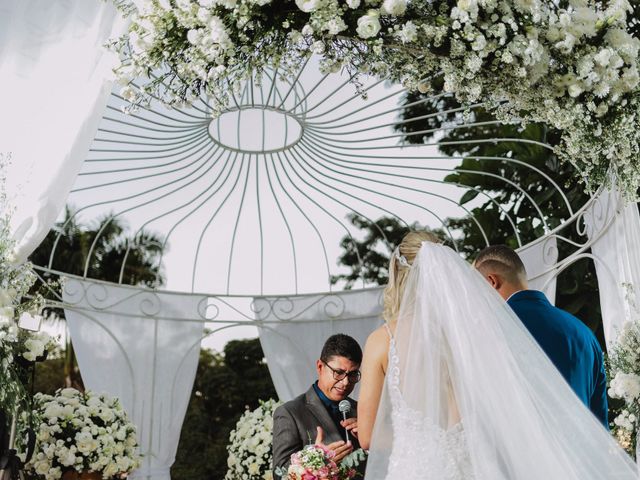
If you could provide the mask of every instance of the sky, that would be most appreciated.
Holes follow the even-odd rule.
[[[235,295],[243,314],[249,314],[252,296],[330,291],[329,276],[343,271],[337,264],[342,237],[363,235],[349,225],[345,215],[353,211],[372,220],[392,213],[407,223],[417,222],[435,228],[441,227],[443,218],[467,214],[456,202],[464,191],[441,181],[458,160],[440,157],[434,146],[402,147],[392,127],[398,120],[398,105],[403,91],[400,86],[362,78],[366,100],[344,73],[322,75],[314,58],[293,84],[284,79],[265,78],[260,86],[243,86],[230,103],[230,111],[213,120],[208,113],[205,99],[185,110],[169,110],[156,103],[130,114],[122,113],[124,103],[115,87],[87,158],[67,202],[76,209],[79,221],[88,222],[112,213],[128,225],[130,234],[144,229],[167,239],[162,264],[167,290],[210,294],[217,296]],[[236,326],[214,334],[203,341],[204,346],[220,351],[229,339],[257,337],[255,326]],[[245,316],[229,311],[227,320],[243,320]]]

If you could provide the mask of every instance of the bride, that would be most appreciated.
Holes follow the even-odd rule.
[[[425,232],[411,232],[403,240],[390,262],[389,282],[384,295],[385,325],[372,333],[366,343],[362,367],[363,376],[358,406],[358,432],[360,444],[370,450],[366,474],[366,480],[404,480],[416,478],[440,480],[536,480],[547,479],[568,480],[637,479],[635,465],[593,415],[579,400],[512,311],[487,282],[451,249],[437,243],[437,238]]]

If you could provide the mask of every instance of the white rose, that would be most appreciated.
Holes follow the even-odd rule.
[[[477,1],[475,0],[458,0],[457,4],[457,8],[462,11],[469,12],[473,10],[477,9]]]
[[[611,49],[607,48],[603,49],[599,52],[599,53],[594,56],[594,59],[595,63],[603,67],[605,67],[609,64],[609,60],[610,60],[613,52]]]
[[[79,391],[73,388],[65,388],[60,391],[60,395],[63,397],[68,398],[72,398],[78,395]]]
[[[230,44],[230,39],[224,25],[222,21],[219,17],[215,16],[211,18],[209,24],[210,34],[210,38],[213,42],[218,44],[222,46],[223,48],[227,48]]]
[[[69,466],[73,465],[76,461],[76,457],[73,452],[69,450],[62,456],[59,455],[58,458],[59,462],[64,466]]]
[[[76,444],[78,451],[85,454],[95,450],[98,446],[98,443],[89,432],[81,432],[76,434],[75,438]]]
[[[198,10],[197,15],[196,15],[198,19],[201,23],[205,24],[208,22],[212,15],[210,11],[207,8],[201,7]]]
[[[346,0],[346,2],[349,8],[353,9],[357,9],[360,5],[361,4],[361,0]]]
[[[380,32],[381,26],[377,15],[370,13],[366,15],[359,18],[357,22],[357,28],[356,30],[359,36],[364,39],[374,37]]]
[[[118,465],[115,463],[109,463],[106,468],[102,471],[103,477],[105,477],[109,478],[115,476],[118,472],[119,474]]]
[[[405,0],[384,0],[382,6],[382,11],[388,15],[393,16],[400,16],[404,14],[406,10],[407,5]]]
[[[293,43],[298,43],[303,39],[303,35],[298,31],[296,30],[292,30],[288,35],[289,40]]]
[[[15,313],[13,307],[9,306],[5,306],[0,308],[0,316],[9,318],[12,324],[13,318]]]
[[[312,27],[308,24],[306,24],[302,29],[301,33],[305,36],[312,36],[314,33],[314,31]]]
[[[307,13],[313,12],[322,6],[322,0],[294,0],[299,9],[304,12]]]
[[[187,33],[187,39],[190,44],[195,45],[200,44],[201,32],[199,29],[190,29]]]
[[[0,306],[7,306],[12,304],[13,300],[13,298],[8,289],[0,289]]]
[[[570,96],[574,98],[578,97],[583,91],[582,87],[578,84],[570,84],[567,90]]]
[[[114,413],[111,409],[107,408],[105,408],[100,411],[99,417],[106,423],[109,423],[114,420]]]
[[[26,340],[24,344],[27,349],[32,356],[36,357],[40,356],[44,354],[45,344],[38,339],[31,338]]]
[[[45,476],[46,476],[49,471],[51,467],[51,464],[47,461],[37,461],[35,465],[35,472],[40,475]]]
[[[37,356],[32,352],[26,352],[24,353],[23,353],[22,357],[28,361],[30,361],[32,362],[36,360]]]
[[[321,41],[315,41],[311,47],[311,49],[314,53],[319,54],[320,54],[324,53],[325,49],[324,43]]]

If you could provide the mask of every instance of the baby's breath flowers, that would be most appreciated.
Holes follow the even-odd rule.
[[[540,0],[357,0],[146,0],[133,14],[129,33],[111,43],[121,56],[121,64],[116,71],[123,85],[122,96],[134,105],[156,96],[169,105],[188,105],[201,95],[208,95],[214,117],[226,109],[231,93],[269,68],[292,80],[310,54],[320,55],[325,71],[348,70],[357,86],[357,75],[383,76],[417,90],[429,76],[444,75],[444,88],[465,104],[481,102],[502,121],[542,122],[563,132],[557,155],[576,166],[591,189],[613,177],[628,196],[634,196],[640,182],[639,50],[640,40],[632,35],[629,0],[571,0],[565,4]]]

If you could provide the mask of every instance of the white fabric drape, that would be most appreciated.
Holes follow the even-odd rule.
[[[137,288],[69,279],[64,290],[65,313],[85,387],[98,392],[104,392],[119,398],[137,428],[141,453],[143,457],[142,466],[131,477],[151,480],[170,480],[170,466],[174,462],[183,422],[195,378],[204,324],[196,319],[202,317],[207,304],[207,297],[185,294],[158,293]]]
[[[543,291],[550,302],[555,304],[556,286],[556,272],[552,267],[557,264],[558,254],[557,241],[555,237],[550,237],[523,247],[517,250],[517,252],[524,264],[527,272],[528,280],[530,289]]]
[[[615,344],[617,335],[626,320],[630,318],[630,308],[636,308],[631,304],[640,300],[640,217],[636,203],[627,204],[615,190],[602,192],[584,216],[588,236],[592,242],[591,249],[595,264],[597,275],[605,338],[608,348]]]
[[[255,299],[254,307],[256,311],[257,320],[262,322],[259,326],[260,341],[267,360],[270,373],[280,400],[287,401],[303,393],[317,378],[315,366],[325,340],[333,334],[342,333],[353,336],[363,348],[368,335],[382,323],[381,288],[317,295],[302,295],[291,297],[261,297]]]
[[[12,216],[12,230],[17,241],[16,257],[21,262],[33,251],[46,235],[62,209],[95,134],[112,86],[109,80],[115,57],[102,48],[107,39],[120,33],[125,24],[111,3],[100,0],[0,0],[0,152],[11,155],[12,161],[7,170],[7,194]]]

